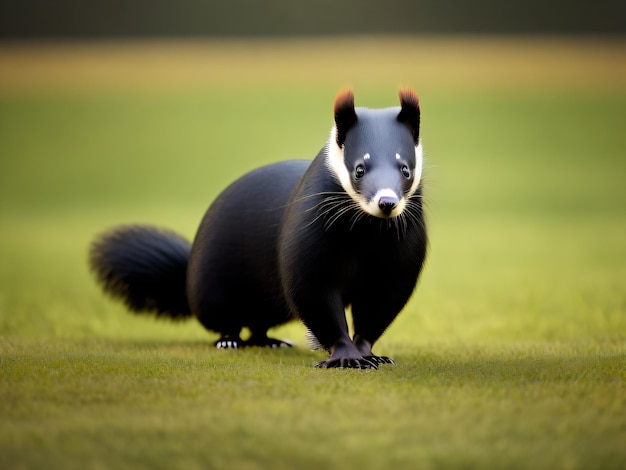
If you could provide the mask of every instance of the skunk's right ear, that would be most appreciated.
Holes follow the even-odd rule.
[[[419,143],[420,119],[420,108],[418,95],[412,90],[407,88],[399,90],[399,94],[401,105],[401,110],[397,117],[398,121],[406,125],[410,130],[416,145]]]
[[[358,120],[354,105],[354,93],[350,90],[345,90],[338,93],[335,99],[334,106],[334,115],[337,132],[336,135],[337,144],[342,147],[345,141],[347,132]]]

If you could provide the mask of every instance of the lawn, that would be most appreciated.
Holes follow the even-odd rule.
[[[615,41],[536,39],[354,38],[337,40],[163,43],[0,46],[0,467],[5,468],[500,468],[621,469],[626,461],[626,143],[626,43]],[[122,306],[102,295],[87,268],[86,253],[95,234],[117,224],[136,222],[169,227],[192,239],[204,210],[222,188],[245,171],[277,159],[313,157],[326,140],[332,121],[332,102],[338,89],[353,85],[358,106],[396,106],[398,85],[412,85],[421,96],[428,216],[431,238],[429,258],[414,297],[374,349],[397,362],[376,371],[318,370],[311,367],[325,355],[307,350],[304,328],[295,322],[272,333],[295,342],[293,350],[213,350],[216,334],[205,332],[197,322],[175,324],[127,314]]]

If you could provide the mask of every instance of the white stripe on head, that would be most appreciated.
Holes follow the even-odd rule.
[[[417,144],[415,148],[416,163],[413,177],[414,177],[412,185],[409,191],[409,196],[415,193],[420,185],[423,167],[423,152],[421,142],[421,138]]]
[[[345,191],[354,200],[360,203],[361,198],[355,190],[352,185],[350,174],[345,164],[344,155],[344,150],[337,143],[337,127],[333,125],[327,145],[327,149],[326,166],[335,177]]]

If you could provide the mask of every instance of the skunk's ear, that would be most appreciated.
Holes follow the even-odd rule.
[[[420,116],[419,97],[412,89],[401,89],[399,92],[401,106],[401,110],[397,117],[398,121],[405,124],[412,133],[416,146],[419,140]]]
[[[348,130],[357,122],[358,118],[354,106],[354,93],[350,90],[345,90],[338,93],[335,99],[334,106],[334,115],[337,131],[336,135],[337,143],[341,148],[345,141]]]

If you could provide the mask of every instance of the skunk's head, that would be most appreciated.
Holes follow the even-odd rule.
[[[337,94],[334,107],[335,121],[327,147],[327,166],[347,193],[359,206],[365,212],[375,217],[386,218],[399,216],[405,209],[407,200],[419,188],[422,169],[422,150],[419,137],[420,117],[419,103],[417,94],[411,90],[401,90],[399,94],[401,107],[380,109],[354,108],[354,94],[350,90]]]

